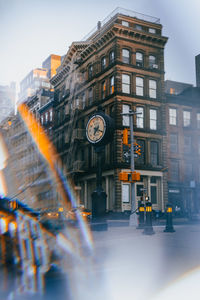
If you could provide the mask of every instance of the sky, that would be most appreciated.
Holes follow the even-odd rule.
[[[144,14],[159,18],[163,28],[163,35],[169,38],[165,48],[165,79],[188,83],[192,83],[196,87],[195,65],[195,56],[200,54],[200,43],[199,32],[200,24],[199,9],[200,7],[199,0],[101,0],[97,1],[93,0],[19,0],[0,0],[0,85],[9,85],[12,80],[18,83],[33,69],[38,67],[42,67],[42,62],[51,54],[64,55],[73,41],[77,41],[81,40],[96,26],[97,22],[103,20],[115,9],[119,7],[138,12]]]

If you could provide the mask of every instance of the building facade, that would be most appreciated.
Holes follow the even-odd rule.
[[[168,198],[170,203],[177,209],[177,213],[184,215],[191,216],[198,213],[200,209],[200,199],[199,195],[200,183],[200,175],[199,171],[200,157],[200,107],[199,103],[200,95],[200,89],[192,87],[177,95],[166,94],[166,124],[167,130],[168,176]]]
[[[1,106],[0,115],[0,122],[5,118],[12,112],[14,112],[15,108],[16,96],[16,84],[17,83],[13,82],[8,86],[0,86],[0,108]]]
[[[116,10],[107,18],[105,23],[98,22],[98,28],[81,42],[74,42],[65,56],[57,74],[50,80],[55,89],[55,111],[54,142],[62,159],[64,174],[72,177],[79,192],[80,203],[84,204],[87,208],[91,208],[91,194],[95,190],[96,184],[97,156],[92,146],[86,141],[85,130],[88,118],[97,111],[99,104],[105,113],[113,118],[115,122],[114,140],[105,147],[102,166],[103,172],[103,187],[107,195],[107,210],[118,212],[131,210],[130,184],[119,181],[119,173],[130,169],[130,164],[125,161],[123,154],[122,134],[124,128],[129,127],[129,121],[126,116],[121,115],[130,109],[141,114],[134,117],[134,135],[137,143],[141,145],[142,153],[141,157],[135,160],[135,166],[141,175],[141,181],[136,183],[136,202],[140,201],[142,194],[142,189],[146,189],[154,208],[164,210],[165,205],[164,201],[167,197],[167,183],[165,170],[167,161],[163,149],[166,145],[164,94],[164,47],[168,39],[162,35],[162,27],[158,19],[128,11]]]

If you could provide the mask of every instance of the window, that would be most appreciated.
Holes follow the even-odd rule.
[[[101,60],[101,70],[104,70],[106,67],[106,59],[104,56]]]
[[[113,94],[114,92],[114,77],[113,75],[110,79],[110,94]]]
[[[86,96],[84,92],[82,95],[82,108],[84,109],[86,105]]]
[[[152,204],[156,204],[157,202],[157,185],[152,185],[150,186],[151,192],[151,202]]]
[[[184,153],[190,153],[191,151],[191,143],[192,141],[191,136],[184,136]]]
[[[200,156],[200,135],[198,138],[198,153]]]
[[[175,160],[173,160],[172,162],[171,160],[170,167],[170,177],[171,177],[170,179],[174,181],[179,181],[179,162]]]
[[[143,54],[140,52],[136,52],[136,66],[143,67]]]
[[[153,130],[157,130],[157,110],[154,109],[150,109],[150,129]]]
[[[115,55],[113,50],[112,50],[109,55],[109,62],[110,64],[114,62],[115,58]]]
[[[123,63],[129,64],[130,62],[130,51],[127,49],[122,49],[122,59]]]
[[[152,28],[148,28],[149,33],[155,34],[156,33],[156,29]]]
[[[200,129],[200,113],[197,113],[197,128]]]
[[[150,161],[153,166],[157,166],[158,164],[158,142],[152,141],[150,144]]]
[[[49,112],[49,118],[51,122],[53,118],[53,113],[52,108]]]
[[[149,55],[149,67],[152,68],[157,68],[156,59],[157,58],[153,55]]]
[[[144,108],[142,107],[136,107],[136,114],[137,112],[136,117],[136,124],[137,128],[144,128]]]
[[[43,124],[44,120],[43,115],[41,115],[41,124]]]
[[[156,98],[157,90],[157,82],[154,80],[149,80],[149,97],[152,98]]]
[[[122,74],[122,92],[125,93],[130,94],[130,76],[126,74]]]
[[[190,111],[183,111],[183,126],[185,127],[189,127],[191,123],[191,115]]]
[[[144,79],[140,77],[136,77],[136,95],[141,96],[145,95],[144,94]]]
[[[138,30],[142,30],[142,26],[141,25],[135,24],[135,29]]]
[[[192,174],[193,172],[192,167],[192,163],[188,162],[185,162],[184,167],[184,176],[185,180],[190,181],[192,178]]]
[[[129,23],[127,21],[123,21],[122,19],[122,25],[128,27],[129,27]]]
[[[93,100],[93,88],[90,88],[88,92],[88,101],[89,105],[92,104]]]
[[[141,151],[141,155],[138,156],[137,160],[137,164],[145,164],[145,141],[143,140],[137,139],[136,143],[137,142],[141,147],[140,149]]]
[[[170,151],[174,153],[177,153],[178,151],[178,138],[177,134],[170,134]]]
[[[46,112],[45,115],[45,121],[47,124],[48,120],[48,112]]]
[[[122,115],[122,120],[123,126],[129,127],[130,126],[130,122],[128,114],[126,117],[126,115]],[[123,104],[122,109],[122,114],[129,113],[130,107],[129,105],[125,104]]]
[[[88,69],[88,78],[90,79],[93,75],[93,67],[91,64]]]
[[[172,125],[177,125],[177,110],[172,108],[169,108],[169,124]]]
[[[101,92],[102,96],[102,98],[103,100],[106,96],[106,83],[104,80],[102,83],[102,94]]]

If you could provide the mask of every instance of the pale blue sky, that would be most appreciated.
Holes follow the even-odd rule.
[[[63,55],[67,52],[68,48],[72,42],[80,40],[96,26],[97,22],[106,18],[116,7],[120,7],[159,18],[163,27],[163,34],[169,38],[165,52],[165,79],[187,82],[196,85],[195,72],[195,55],[200,54],[200,40],[199,36],[200,22],[199,9],[200,7],[199,0],[101,0],[97,1],[87,0],[78,0],[76,1],[66,0],[0,0],[0,64],[1,68],[0,77],[0,83],[5,85],[12,81],[20,82],[33,68],[41,67],[43,60],[53,53]]]

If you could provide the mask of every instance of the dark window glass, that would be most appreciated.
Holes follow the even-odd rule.
[[[156,142],[152,141],[150,145],[150,159],[151,163],[153,166],[157,166],[159,164],[158,157],[158,142]]]
[[[151,186],[151,202],[152,204],[156,204],[157,202],[157,186]]]
[[[174,153],[177,153],[178,149],[178,138],[177,134],[170,134],[170,151]]]

